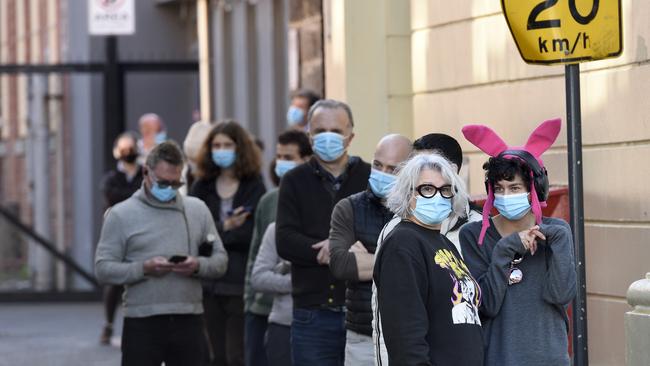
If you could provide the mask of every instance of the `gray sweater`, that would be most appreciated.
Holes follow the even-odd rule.
[[[269,293],[275,295],[271,311],[268,320],[269,322],[287,326],[291,326],[293,303],[291,295],[292,285],[289,263],[278,256],[276,248],[276,232],[275,223],[271,223],[267,228],[262,239],[261,245],[253,267],[251,278],[251,285],[255,291]]]
[[[571,232],[567,223],[562,220],[551,218],[544,218],[539,230],[546,236],[546,241],[538,241],[538,251],[532,256],[525,251],[517,232],[502,238],[491,221],[482,246],[477,244],[482,222],[466,224],[461,230],[460,239],[465,261],[470,271],[480,284],[482,295],[480,314],[484,329],[486,351],[485,366],[546,365],[562,366],[570,364],[568,352],[568,321],[565,308],[576,295],[576,274],[574,264],[574,251]],[[517,252],[523,256],[523,261],[515,266],[523,272],[523,279],[519,284],[508,285],[510,263]]]
[[[143,317],[165,314],[199,314],[203,313],[202,300],[202,288],[199,278],[218,278],[225,273],[227,266],[227,256],[208,209],[202,201],[196,198],[179,196],[171,203],[161,203],[145,194],[144,186],[130,198],[114,206],[106,213],[96,254],[95,269],[98,280],[103,283],[125,285],[124,304],[125,317]],[[212,257],[198,257],[199,267],[197,275],[189,277],[171,273],[159,277],[145,276],[143,270],[144,261],[157,256],[170,257],[174,255],[185,255],[198,256],[198,246],[207,240],[209,235],[215,239]]]

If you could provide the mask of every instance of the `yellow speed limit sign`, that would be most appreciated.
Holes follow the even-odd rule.
[[[522,57],[527,63],[542,64],[574,63],[586,61],[590,61],[619,56],[623,50],[622,37],[621,4],[620,0],[501,0],[504,15]]]

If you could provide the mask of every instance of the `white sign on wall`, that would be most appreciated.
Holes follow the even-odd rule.
[[[135,0],[88,0],[89,18],[89,33],[92,35],[131,35],[135,33]]]

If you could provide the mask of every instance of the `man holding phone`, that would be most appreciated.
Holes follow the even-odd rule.
[[[96,276],[100,282],[125,286],[124,303],[125,316],[122,341],[122,365],[192,365],[201,365],[204,350],[202,290],[200,278],[218,278],[225,273],[227,266],[227,256],[208,209],[202,201],[191,197],[182,197],[176,193],[181,184],[181,174],[184,161],[180,148],[173,142],[164,142],[153,149],[147,158],[142,188],[130,198],[107,211],[96,253]]]

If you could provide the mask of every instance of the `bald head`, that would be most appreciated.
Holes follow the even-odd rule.
[[[141,116],[138,122],[139,127],[141,135],[146,136],[152,135],[164,130],[164,125],[162,119],[157,114],[153,113],[148,113]]]
[[[412,142],[404,136],[397,134],[391,134],[382,138],[377,145],[374,156],[373,164],[373,168],[392,175],[396,167],[408,158],[412,150]]]

